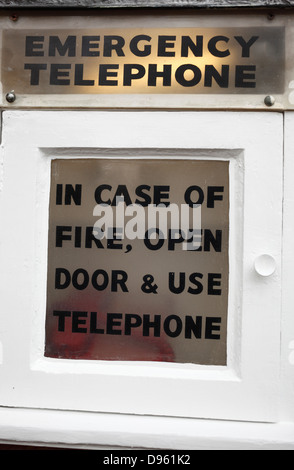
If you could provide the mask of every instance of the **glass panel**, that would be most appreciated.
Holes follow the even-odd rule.
[[[81,359],[147,361],[158,361],[215,365],[225,365],[227,351],[229,197],[229,161],[213,160],[110,159],[79,158],[75,159],[56,159],[52,161],[49,226],[47,309],[45,353],[47,357]]]

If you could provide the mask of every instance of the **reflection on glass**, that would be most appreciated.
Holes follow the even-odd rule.
[[[212,160],[108,159],[57,159],[52,161],[49,225],[47,304],[45,355],[49,357],[79,359],[151,361],[225,365],[227,350],[228,254],[229,207],[229,162]]]

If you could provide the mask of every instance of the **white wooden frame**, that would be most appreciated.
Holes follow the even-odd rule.
[[[283,120],[280,114],[270,113],[114,112],[67,112],[9,111],[4,113],[2,153],[3,161],[3,177],[1,201],[1,261],[1,300],[2,363],[0,367],[0,402],[2,406],[46,409],[158,415],[233,420],[274,421],[278,419],[278,384],[280,353],[281,244],[282,207]],[[180,159],[192,150],[198,158],[231,158],[231,188],[234,198],[230,216],[232,227],[230,236],[231,292],[229,318],[229,361],[227,367],[163,364],[112,363],[100,361],[72,361],[43,358],[48,212],[48,198],[50,158],[62,156],[66,158],[76,155],[102,155],[104,149],[128,149],[130,156],[133,148],[159,152],[169,150]],[[274,257],[276,264],[276,272],[270,277],[259,276],[254,270],[254,259],[265,252]]]

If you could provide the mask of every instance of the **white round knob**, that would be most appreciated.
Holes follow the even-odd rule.
[[[276,267],[276,263],[274,258],[272,256],[265,254],[263,254],[256,258],[254,265],[256,271],[259,275],[264,276],[268,276],[272,275],[275,271]]]

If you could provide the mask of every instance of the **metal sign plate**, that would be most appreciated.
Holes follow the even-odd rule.
[[[4,31],[3,38],[5,47],[3,57],[4,64],[3,81],[6,88],[10,84],[14,83],[18,93],[25,94],[154,94],[211,94],[261,93],[265,88],[270,89],[275,93],[282,93],[284,86],[284,32],[282,28],[248,28],[163,28],[123,29],[69,30],[64,33],[58,30],[45,31],[40,30],[14,31]],[[274,63],[279,73],[272,73]],[[14,52],[12,60],[9,53],[13,48]]]
[[[2,20],[2,70],[3,106],[58,107],[149,107],[220,108],[292,108],[291,83],[287,67],[291,51],[286,47],[292,34],[292,16],[281,15],[271,22],[264,14],[251,15],[195,14],[188,15],[184,13],[167,15],[161,13],[141,15],[109,15],[101,14],[90,18],[83,15],[71,18],[62,16],[53,21],[52,15],[46,18],[27,18],[8,28],[6,22]]]

